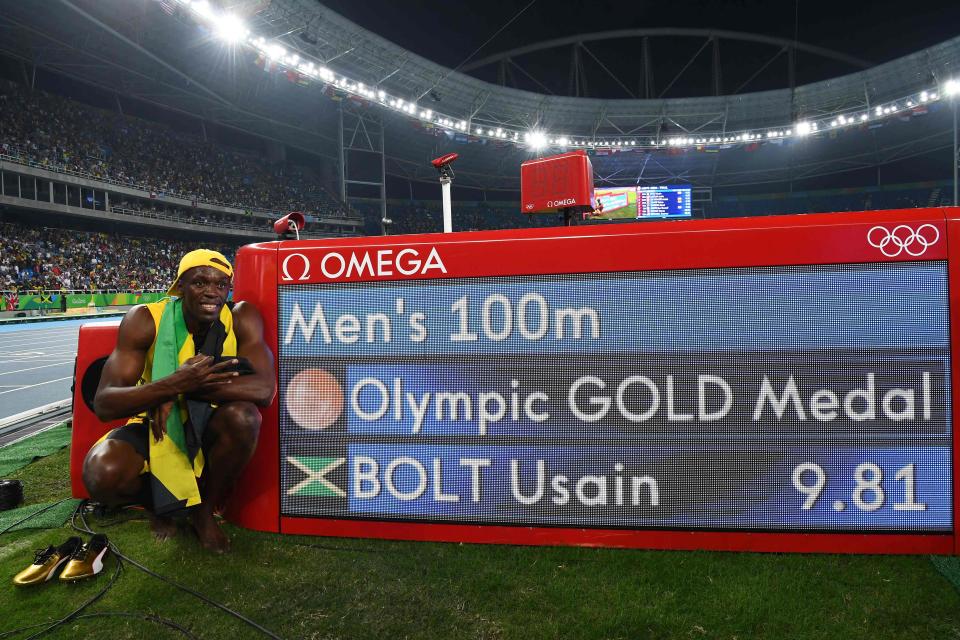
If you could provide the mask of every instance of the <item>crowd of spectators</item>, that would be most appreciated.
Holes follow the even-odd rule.
[[[863,211],[945,206],[951,204],[952,197],[945,188],[928,186],[892,185],[884,188],[872,187],[859,190],[844,189],[753,195],[749,196],[727,195],[715,197],[707,209],[707,217],[723,217],[857,211]]]
[[[271,163],[263,158],[226,149],[161,124],[86,105],[60,96],[26,88],[11,81],[0,80],[0,152],[43,166],[84,174],[99,179],[143,189],[162,198],[164,194],[178,195],[193,200],[241,208],[258,208],[273,211],[301,210],[317,216],[348,217],[350,210],[323,188],[308,169],[285,162]]]
[[[195,209],[170,205],[161,201],[135,199],[111,200],[110,210],[120,213],[135,213],[153,217],[163,218],[179,222],[208,225],[213,225],[264,231],[272,229],[273,220],[247,215],[222,214],[201,209]]]
[[[197,243],[122,235],[30,226],[8,222],[0,224],[0,290],[110,290],[124,290],[137,291],[166,289],[175,275],[178,263],[183,254],[202,245]],[[232,259],[236,248],[203,243],[203,247],[219,250]]]

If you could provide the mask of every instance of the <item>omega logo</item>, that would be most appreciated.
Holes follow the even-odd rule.
[[[556,207],[570,205],[575,204],[575,198],[569,198],[561,200],[547,201],[547,207]]]
[[[320,267],[324,277],[333,280],[346,277],[382,277],[420,275],[427,275],[431,270],[446,274],[447,270],[436,248],[432,246],[428,252],[408,247],[398,251],[387,249],[353,252],[345,255],[338,252],[330,252],[322,258]]]
[[[293,280],[304,281],[309,280],[311,264],[307,256],[301,253],[292,253],[285,257],[281,265],[284,281],[291,281]],[[299,257],[302,261],[302,271],[299,278],[294,278],[289,271],[291,259]]]
[[[446,275],[447,269],[436,248],[432,247],[428,250],[407,247],[399,250],[389,249],[362,251],[352,251],[346,254],[334,251],[324,255],[320,262],[320,269],[324,278],[331,280],[354,277],[380,277],[426,275],[433,271]],[[304,253],[290,253],[281,262],[282,280],[286,282],[299,281],[308,281],[311,277],[311,261]]]

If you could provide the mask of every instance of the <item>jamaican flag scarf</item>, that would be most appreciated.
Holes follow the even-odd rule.
[[[201,475],[204,465],[202,446],[204,430],[213,411],[212,404],[180,395],[176,400],[166,422],[166,435],[158,443],[150,434],[149,447],[153,511],[158,515],[170,515],[201,503],[201,498],[197,480]],[[232,313],[227,306],[222,307],[219,319],[212,324],[198,352],[195,346],[193,335],[188,332],[184,319],[181,299],[173,298],[167,302],[158,323],[150,378],[155,381],[170,375],[187,360],[197,354],[214,356],[235,355],[236,345],[232,330]],[[231,339],[229,353],[223,353],[228,334]]]

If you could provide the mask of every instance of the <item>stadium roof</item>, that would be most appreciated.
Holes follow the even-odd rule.
[[[458,184],[491,189],[517,188],[519,163],[531,152],[506,141],[452,135],[436,127],[425,127],[415,117],[368,102],[347,99],[318,81],[302,86],[282,73],[267,73],[254,63],[255,51],[229,46],[189,17],[178,0],[61,0],[39,3],[0,0],[0,53],[114,91],[331,157],[336,155],[338,108],[344,106],[384,117],[387,172],[416,180],[436,179],[428,160],[447,151],[459,151]],[[723,136],[726,132],[789,126],[799,120],[839,113],[869,112],[876,106],[940,86],[947,78],[960,77],[960,37],[868,69],[791,89],[722,96],[664,99],[605,99],[556,96],[496,85],[434,63],[361,27],[312,0],[267,0],[242,3],[249,30],[368,86],[429,105],[431,92],[443,98],[435,107],[480,127],[542,130],[596,139],[606,136]],[[880,165],[951,145],[949,103],[938,101],[878,121],[805,138],[697,148],[600,150],[593,160],[599,183],[684,182],[708,186],[780,181]]]

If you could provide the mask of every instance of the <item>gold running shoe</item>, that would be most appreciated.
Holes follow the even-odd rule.
[[[29,586],[44,583],[52,579],[60,567],[69,560],[74,553],[83,546],[80,537],[71,537],[58,547],[49,546],[45,549],[37,550],[33,564],[20,572],[13,578],[13,583],[18,586]]]
[[[63,582],[72,582],[95,576],[103,570],[103,561],[109,550],[107,537],[102,534],[94,534],[88,543],[84,544],[73,553],[69,561],[61,573],[59,579]]]

